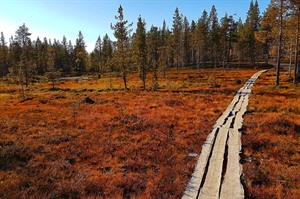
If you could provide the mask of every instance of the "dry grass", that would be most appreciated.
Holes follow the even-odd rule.
[[[243,83],[256,71],[252,70],[218,70],[206,69],[199,72],[191,70],[170,71],[167,79],[160,78],[158,92],[141,91],[141,83],[135,73],[129,76],[129,91],[122,91],[121,78],[113,78],[114,91],[109,91],[109,78],[105,77],[98,80],[90,80],[82,82],[61,82],[55,86],[59,89],[50,91],[51,85],[44,83],[32,84],[26,91],[27,101],[20,101],[19,86],[1,83],[0,96],[0,132],[0,198],[176,198],[180,198],[193,171],[197,158],[187,156],[190,152],[200,153],[202,145],[215,122],[225,109],[240,86],[238,79]],[[81,102],[87,97],[93,99],[96,104],[86,104]],[[151,89],[151,80],[146,86]]]
[[[244,164],[243,168],[247,184],[248,194],[248,198],[299,198],[300,194],[300,139],[300,119],[299,115],[300,111],[300,92],[299,85],[293,85],[286,72],[282,73],[281,86],[273,86],[275,81],[275,71],[271,70],[260,77],[253,88],[253,93],[250,98],[249,112],[245,118],[245,135],[242,136],[242,141],[244,145],[244,152],[246,156],[251,157],[251,161]]]

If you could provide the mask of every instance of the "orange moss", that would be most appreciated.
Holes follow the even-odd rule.
[[[0,90],[0,112],[0,128],[2,132],[0,136],[1,155],[0,160],[0,198],[71,198],[120,198],[124,197],[141,198],[180,198],[194,169],[196,158],[187,156],[191,152],[200,153],[202,145],[215,122],[225,109],[241,85],[237,84],[237,80],[244,82],[256,71],[250,70],[204,69],[199,72],[192,70],[169,71],[167,80],[160,77],[158,91],[153,93],[150,89],[146,91],[141,90],[141,84],[137,74],[129,74],[129,91],[122,91],[122,80],[116,76],[113,80],[115,91],[108,91],[109,78],[104,76],[100,79],[93,79],[83,82],[70,82],[58,83],[55,90],[50,90],[50,85],[43,83],[36,84],[29,87],[26,94],[32,98],[22,102],[18,98],[18,92],[11,92],[7,96],[7,90],[17,89],[17,85],[9,85]],[[220,87],[212,87],[208,79],[212,74]],[[95,104],[82,103],[87,96],[93,99]],[[150,78],[146,87],[151,88]]]
[[[247,184],[248,196],[250,198],[298,198],[300,194],[300,188],[299,184],[300,178],[300,142],[299,138],[300,126],[299,108],[300,102],[300,92],[299,85],[292,85],[290,79],[287,75],[287,71],[283,73],[281,79],[281,86],[277,87],[273,86],[276,78],[272,75],[276,72],[272,70],[261,76],[253,88],[253,93],[250,98],[249,112],[244,119],[245,123],[245,133],[242,137],[242,141],[244,146],[244,154],[251,157],[251,162],[246,162],[243,167]]]

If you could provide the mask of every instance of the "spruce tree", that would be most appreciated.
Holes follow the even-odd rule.
[[[183,55],[184,59],[183,57],[185,67],[188,67],[190,60],[190,39],[191,41],[190,36],[190,28],[188,20],[185,16],[184,18],[183,23]]]
[[[121,62],[121,64],[123,75],[124,89],[127,90],[126,68],[126,50],[127,44],[129,37],[129,35],[132,29],[131,30],[132,23],[127,25],[128,21],[124,19],[123,13],[123,9],[121,5],[120,6],[118,10],[119,15],[114,17],[117,21],[115,25],[112,25],[111,23],[111,28],[114,32],[114,35],[117,40],[117,47],[116,51],[120,54]]]
[[[20,56],[20,60],[18,64],[17,62],[18,70],[18,72],[17,73],[19,77],[20,82],[22,86],[22,91],[23,89],[23,84],[27,85],[26,86],[26,88],[29,84],[30,71],[28,66],[29,66],[30,57],[29,54],[29,50],[31,46],[31,42],[30,37],[31,33],[29,33],[29,31],[24,22],[24,24],[17,29],[15,35],[15,41],[21,49],[21,54],[20,54],[16,56]]]
[[[64,35],[61,43],[62,47],[61,57],[62,55],[61,61],[62,59],[62,66],[63,72],[65,72],[70,73],[72,70],[72,68],[70,64],[70,56],[68,50],[68,44],[67,40],[65,36]]]
[[[153,71],[153,78],[152,85],[152,89],[155,90],[158,88],[158,76],[159,58],[159,49],[161,45],[160,37],[160,33],[158,29],[158,27],[152,26],[151,26],[150,30],[147,34],[147,38],[148,54],[148,61],[149,65]]]
[[[209,38],[210,44],[211,60],[215,68],[217,66],[219,57],[220,57],[220,47],[219,49],[220,43],[219,24],[218,22],[217,11],[214,5],[213,4],[209,17],[209,34],[210,40]]]
[[[196,51],[195,53],[197,57],[197,68],[199,69],[200,63],[201,61],[203,66],[207,65],[206,64],[206,60],[208,55],[207,53],[209,42],[209,22],[208,13],[204,10],[201,17],[198,21],[196,31]]]
[[[233,43],[236,43],[237,41],[237,25],[232,16],[228,16],[227,13],[226,13],[224,17],[221,20],[221,29],[220,27],[221,33],[221,41],[223,49],[223,66],[224,66],[229,62],[231,61],[231,55],[233,51]]]
[[[166,77],[166,71],[169,66],[170,59],[171,55],[170,44],[171,46],[170,37],[170,32],[167,27],[166,24],[165,20],[164,19],[162,28],[160,32],[160,38],[161,44],[158,50],[159,50],[159,64],[162,68],[163,70],[163,75],[165,79]]]
[[[93,70],[93,71],[102,73],[103,72],[102,61],[102,41],[100,36],[99,35],[95,44],[95,47],[92,53],[91,54],[91,70]]]
[[[173,34],[173,43],[175,51],[175,62],[177,70],[178,70],[179,66],[182,62],[182,52],[181,54],[182,48],[182,28],[183,30],[182,23],[182,16],[179,12],[179,9],[177,8],[176,7],[175,12],[173,18],[173,30],[172,28]]]
[[[293,12],[296,23],[295,29],[296,27],[295,34],[295,39],[294,44],[296,48],[295,47],[294,66],[294,70],[293,83],[296,84],[299,82],[300,82],[300,70],[299,57],[298,59],[299,53],[299,41],[300,17],[300,0],[290,0],[292,12]]]
[[[134,38],[134,42],[133,40],[135,59],[140,73],[140,77],[143,83],[143,89],[146,89],[146,71],[147,55],[146,36],[146,24],[144,20],[140,17],[138,19],[136,32]]]
[[[107,69],[110,60],[112,56],[113,49],[112,42],[107,34],[105,34],[104,38],[103,36],[102,49],[102,58],[104,67],[106,67]]]
[[[237,23],[237,49],[238,63],[238,67],[240,67],[242,61],[245,61],[246,55],[246,47],[247,43],[246,36],[246,28],[244,23],[243,23],[241,18],[239,18],[239,21]]]
[[[79,31],[78,38],[76,40],[76,44],[74,48],[74,52],[75,66],[75,71],[80,73],[85,72],[86,68],[86,65],[87,55],[85,43],[83,35],[81,31]]]
[[[245,33],[246,39],[246,52],[251,61],[252,65],[254,66],[256,62],[256,61],[257,53],[258,55],[260,49],[258,48],[259,44],[255,37],[255,33],[260,30],[260,13],[258,4],[257,0],[256,1],[254,4],[253,0],[250,3],[249,10],[248,10],[245,24],[246,34]]]
[[[197,28],[196,24],[194,20],[192,20],[190,28],[190,38],[191,42],[190,40],[191,54],[191,61],[193,68],[194,66],[196,61],[195,60],[195,55],[196,49],[195,51],[196,43],[196,36],[197,38],[196,32],[196,28]]]
[[[3,77],[7,75],[8,73],[8,62],[7,57],[8,59],[8,49],[3,32],[1,32],[0,45],[0,75]]]
[[[56,53],[55,46],[56,44],[57,46],[57,42],[56,39],[51,47],[50,45],[47,49],[47,72],[45,74],[47,77],[52,83],[52,89],[55,89],[55,82],[56,78],[58,78],[60,74],[60,71],[57,65],[56,64],[58,63],[56,63],[59,58]]]

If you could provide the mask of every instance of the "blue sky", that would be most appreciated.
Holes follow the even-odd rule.
[[[91,52],[99,35],[103,37],[106,32],[114,40],[113,33],[109,25],[116,22],[114,16],[118,14],[117,11],[120,3],[124,10],[124,16],[129,22],[133,22],[133,32],[139,15],[146,20],[148,30],[152,25],[161,27],[164,19],[166,20],[167,26],[172,27],[172,18],[176,7],[178,7],[180,12],[188,18],[189,22],[192,20],[198,20],[204,9],[209,13],[213,4],[216,6],[219,20],[224,16],[226,11],[230,15],[236,14],[236,20],[239,16],[244,20],[250,4],[250,0],[0,0],[0,32],[4,33],[7,43],[10,36],[14,34],[18,27],[25,23],[29,30],[32,34],[31,39],[35,41],[38,35],[42,39],[45,37],[52,40],[55,38],[61,41],[63,35],[74,44],[80,30],[83,34],[87,46],[87,50]],[[261,13],[265,10],[271,0],[258,0]]]

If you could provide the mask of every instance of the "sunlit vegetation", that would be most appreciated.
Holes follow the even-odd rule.
[[[139,16],[136,30],[132,30],[131,23],[124,18],[122,5],[119,7],[117,15],[111,26],[116,40],[111,40],[107,34],[97,39],[93,52],[87,52],[83,34],[80,30],[74,45],[63,36],[62,40],[51,40],[47,38],[32,40],[29,28],[24,24],[17,29],[15,35],[8,39],[0,32],[0,198],[180,198],[194,169],[196,158],[194,154],[199,154],[206,137],[239,88],[257,71],[256,67],[268,67],[282,51],[282,61],[290,63],[290,77],[286,71],[280,76],[280,85],[275,86],[275,71],[271,70],[261,76],[254,86],[242,136],[243,150],[242,160],[245,180],[246,198],[298,198],[300,194],[300,144],[299,140],[300,124],[300,90],[297,84],[300,80],[300,68],[298,62],[298,49],[300,13],[300,0],[272,0],[262,17],[257,2],[252,0],[244,22],[226,14],[219,19],[214,5],[208,13],[204,10],[199,18],[190,21],[176,8],[173,17],[173,23],[168,25],[163,21],[162,27],[147,27],[147,21]],[[282,26],[283,31],[282,48],[278,48],[278,29]]]
[[[299,171],[300,169],[300,119],[299,115],[300,111],[300,92],[299,85],[296,86],[292,84],[292,78],[289,77],[287,72],[282,73],[282,86],[274,86],[275,72],[272,70],[260,76],[253,88],[253,93],[250,98],[249,111],[245,118],[245,130],[242,138],[244,153],[244,164],[243,169],[246,181],[248,194],[249,198],[298,198],[300,194],[300,187],[299,183],[300,175]]]
[[[197,158],[189,155],[191,153],[200,153],[202,145],[215,122],[225,109],[235,93],[248,78],[253,74],[256,70],[226,69],[201,69],[200,71],[190,70],[169,71],[166,79],[159,75],[160,83],[156,92],[151,91],[151,83],[146,87],[150,90],[143,90],[143,86],[137,74],[129,74],[128,79],[128,91],[124,92],[122,78],[117,76],[113,78],[114,91],[109,90],[109,77],[95,78],[57,82],[53,90],[51,82],[43,82],[31,84],[26,91],[27,95],[25,100],[21,99],[19,86],[5,83],[1,83],[0,100],[0,145],[1,149],[0,160],[0,198],[125,198],[180,198],[193,171]],[[93,100],[88,102],[87,97]]]

